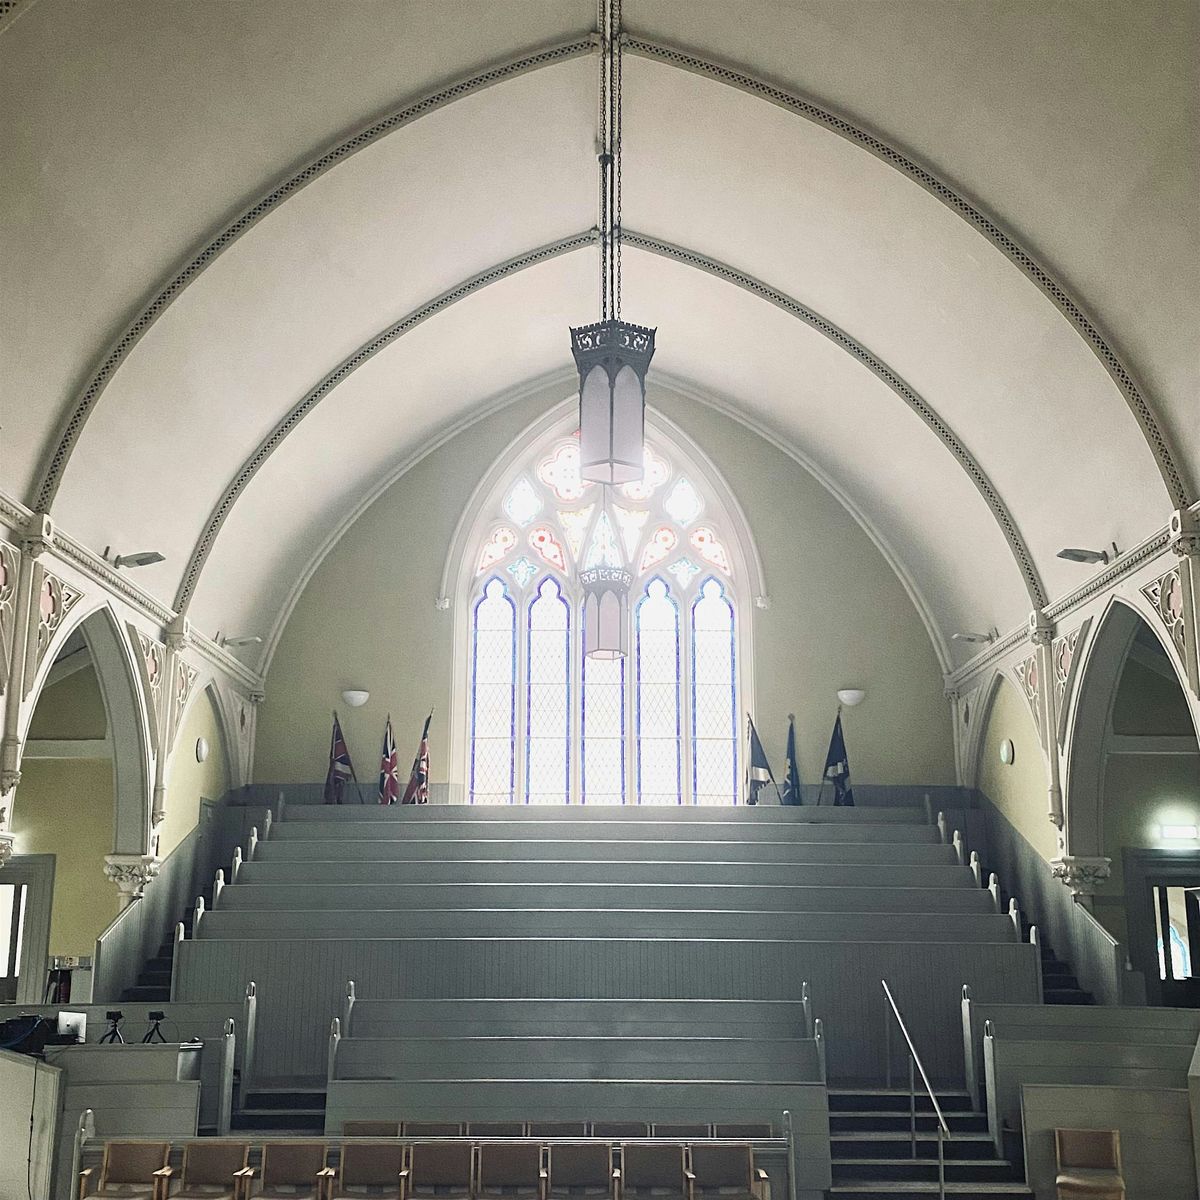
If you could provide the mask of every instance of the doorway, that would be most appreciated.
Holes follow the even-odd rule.
[[[1148,1003],[1161,1006],[1200,1008],[1200,851],[1125,850],[1123,854],[1130,955],[1133,966],[1145,975]]]

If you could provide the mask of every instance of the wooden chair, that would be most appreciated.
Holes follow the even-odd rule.
[[[169,1142],[154,1142],[117,1141],[105,1143],[99,1175],[93,1181],[94,1167],[80,1171],[78,1186],[79,1200],[89,1195],[119,1195],[125,1200],[157,1200],[164,1192],[171,1171],[167,1165],[170,1149]]]
[[[615,1200],[617,1179],[613,1170],[611,1145],[592,1142],[579,1144],[566,1143],[549,1146],[547,1157],[549,1177],[548,1194],[552,1199],[573,1196],[610,1196]]]
[[[621,1165],[617,1180],[617,1200],[654,1192],[657,1198],[667,1193],[676,1197],[687,1197],[690,1183],[686,1176],[685,1149],[683,1145],[626,1145],[621,1146]]]
[[[335,1175],[334,1170],[326,1166],[326,1145],[319,1142],[281,1142],[263,1144],[260,1185],[255,1195],[276,1200],[323,1200],[325,1189]],[[249,1185],[245,1194],[248,1198],[251,1193]]]
[[[650,1128],[648,1123],[631,1121],[601,1121],[592,1123],[592,1136],[618,1140],[626,1138],[640,1138],[649,1136]]]
[[[687,1141],[698,1138],[707,1138],[711,1136],[711,1126],[707,1124],[695,1123],[654,1123],[652,1130],[652,1136],[659,1138],[668,1138]]]
[[[1126,1190],[1122,1172],[1119,1130],[1087,1130],[1055,1129],[1055,1143],[1057,1164],[1056,1187],[1059,1200],[1125,1200]]]
[[[691,1167],[685,1173],[688,1200],[698,1200],[706,1195],[719,1195],[728,1200],[765,1200],[768,1178],[764,1170],[755,1167],[751,1147],[747,1145],[733,1145],[695,1144],[690,1147],[689,1162]]]
[[[401,1125],[397,1120],[388,1121],[378,1120],[348,1120],[343,1123],[343,1136],[348,1137],[387,1138],[399,1137]]]
[[[337,1180],[328,1193],[326,1200],[356,1200],[363,1197],[379,1197],[385,1200],[400,1200],[404,1183],[405,1147],[400,1141],[377,1141],[343,1144]]]
[[[523,1122],[517,1121],[493,1121],[489,1122],[470,1122],[467,1126],[467,1134],[472,1137],[489,1138],[514,1137],[522,1137],[525,1133],[525,1126]]]
[[[548,1192],[548,1170],[542,1165],[543,1149],[538,1143],[528,1141],[523,1143],[481,1144],[478,1151],[477,1194],[481,1197],[498,1195],[506,1189],[520,1195],[536,1196],[538,1200],[546,1200]]]
[[[415,1142],[410,1146],[408,1167],[402,1172],[402,1198],[415,1197],[452,1196],[474,1200],[475,1194],[474,1156],[471,1144],[464,1142],[431,1143]]]
[[[714,1125],[714,1136],[719,1139],[750,1140],[769,1138],[773,1137],[773,1126],[769,1123],[727,1123]]]
[[[184,1147],[179,1190],[170,1192],[170,1176],[164,1182],[163,1200],[170,1194],[171,1200],[240,1200],[254,1173],[248,1167],[249,1144],[215,1141],[187,1142]]]
[[[575,1138],[587,1136],[587,1123],[583,1121],[570,1122],[566,1121],[547,1121],[545,1122],[530,1122],[528,1128],[529,1136],[544,1138]]]

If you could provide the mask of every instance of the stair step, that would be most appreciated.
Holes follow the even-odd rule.
[[[937,1182],[916,1181],[865,1180],[834,1185],[826,1195],[844,1200],[887,1200],[892,1197],[937,1196],[940,1191]],[[990,1200],[994,1197],[1033,1197],[1033,1192],[1023,1184],[1002,1182],[992,1183],[967,1183],[946,1181],[945,1195],[955,1197],[959,1200]]]
[[[915,1159],[907,1158],[878,1159],[872,1158],[838,1159],[833,1164],[834,1178],[840,1182],[884,1178],[894,1181],[937,1181],[939,1165],[936,1157]],[[1010,1161],[995,1159],[957,1159],[947,1158],[943,1164],[945,1180],[960,1182],[1020,1182],[1020,1170]]]
[[[121,996],[121,1002],[132,1003],[155,1002],[159,1001],[170,1002],[169,980],[167,987],[140,985],[124,989]]]
[[[851,1113],[875,1112],[879,1113],[910,1112],[910,1092],[906,1089],[878,1088],[874,1089],[829,1089],[829,1104],[831,1114],[844,1112]],[[970,1096],[964,1091],[937,1092],[938,1103],[944,1113],[971,1112]],[[932,1106],[928,1095],[919,1092],[915,1098],[915,1106],[918,1113],[932,1113]]]
[[[279,1111],[243,1112],[233,1115],[230,1126],[237,1130],[290,1134],[298,1132],[323,1132],[325,1123],[324,1112],[309,1113],[290,1110]]]
[[[861,1159],[885,1160],[908,1156],[911,1162],[909,1131],[882,1132],[875,1130],[848,1133],[836,1132],[830,1137],[834,1164],[842,1160]],[[992,1138],[987,1132],[956,1134],[943,1144],[946,1159],[976,1159],[992,1153]],[[918,1159],[932,1158],[936,1160],[938,1140],[925,1130],[918,1132],[916,1143]]]
[[[295,1091],[254,1089],[248,1093],[242,1105],[242,1110],[324,1112],[326,1101],[326,1094],[322,1091]]]

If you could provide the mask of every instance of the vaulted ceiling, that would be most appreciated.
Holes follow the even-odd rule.
[[[157,548],[167,559],[137,580],[206,631],[270,629],[318,548],[369,493],[435,439],[501,398],[557,376],[569,390],[567,327],[596,312],[594,4],[565,0],[408,0],[404,3],[253,0],[241,4],[24,0],[0,26],[0,107],[19,118],[0,126],[0,258],[5,299],[0,487],[96,550]],[[655,371],[664,384],[712,399],[795,450],[847,498],[922,597],[942,649],[954,629],[1016,626],[1033,607],[1082,583],[1088,569],[1054,557],[1063,544],[1131,546],[1160,528],[1200,482],[1200,162],[1196,137],[1198,8],[1188,0],[1139,0],[1139,4],[803,0],[625,0],[625,316],[660,328]]]

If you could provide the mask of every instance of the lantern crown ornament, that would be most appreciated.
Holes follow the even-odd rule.
[[[578,577],[584,593],[583,614],[583,643],[586,656],[597,661],[623,659],[628,653],[629,625],[629,596],[633,576],[626,563],[611,511],[609,487],[604,486],[604,497],[593,535],[592,544],[596,549],[586,559]]]
[[[571,329],[572,352],[579,373],[580,403],[579,411],[581,476],[586,480],[604,484],[629,483],[643,478],[645,379],[655,347],[655,329],[621,321],[621,252],[622,232],[621,177],[622,93],[621,0],[602,0],[600,40],[600,89],[598,147],[599,179],[600,321]]]

